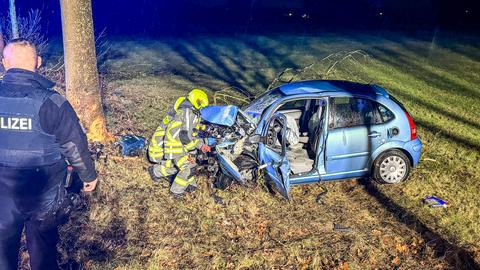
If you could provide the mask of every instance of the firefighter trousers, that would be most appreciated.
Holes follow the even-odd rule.
[[[176,157],[172,160],[164,160],[158,164],[154,165],[155,175],[160,175],[164,177],[169,177],[175,175],[174,179],[171,185],[170,190],[173,194],[178,195],[182,194],[189,188],[195,188],[197,185],[194,173],[196,165],[191,163],[189,159],[190,155],[188,154]]]

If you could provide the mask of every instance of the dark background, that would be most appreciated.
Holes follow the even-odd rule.
[[[106,28],[109,35],[132,35],[149,37],[187,35],[198,33],[235,34],[240,33],[303,32],[305,33],[328,30],[412,31],[431,30],[446,30],[476,33],[480,27],[480,10],[474,0],[319,0],[212,0],[168,0],[93,0],[93,13],[96,31]],[[42,10],[44,28],[50,37],[61,35],[60,0],[17,0],[17,14],[25,17],[31,8]],[[8,16],[8,0],[0,0],[0,16]]]

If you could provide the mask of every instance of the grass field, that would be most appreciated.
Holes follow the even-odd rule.
[[[201,179],[200,189],[179,201],[169,196],[167,183],[153,183],[145,170],[149,165],[145,158],[120,158],[109,148],[110,157],[97,163],[102,183],[97,193],[90,198],[89,211],[76,214],[75,219],[63,227],[61,248],[64,267],[91,269],[391,269],[474,269],[480,266],[480,174],[478,170],[480,154],[480,37],[441,35],[424,39],[390,33],[376,35],[360,34],[324,34],[317,36],[274,36],[198,37],[190,39],[138,40],[133,41],[113,40],[109,58],[102,69],[105,83],[105,106],[110,130],[116,134],[132,133],[150,137],[166,109],[179,96],[195,87],[206,88],[210,94],[229,86],[236,86],[255,94],[263,91],[280,72],[287,68],[299,69],[318,62],[330,54],[342,51],[363,50],[368,56],[345,60],[327,75],[331,79],[345,79],[382,85],[405,104],[414,117],[424,148],[421,162],[408,181],[400,185],[375,185],[367,181],[351,180],[325,184],[329,191],[320,205],[314,201],[321,189],[319,184],[293,187],[291,202],[272,196],[260,185],[252,189],[233,187],[226,191],[217,191],[225,203],[215,204],[208,188],[209,179]],[[450,202],[448,210],[427,208],[421,201],[424,196],[434,194]],[[303,79],[314,79],[325,73],[325,66],[317,64],[297,77]],[[337,232],[332,230],[333,222],[353,228],[351,232]]]

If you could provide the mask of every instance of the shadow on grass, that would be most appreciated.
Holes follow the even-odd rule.
[[[413,63],[414,59],[400,52],[389,49],[374,47],[376,52],[375,56],[383,63],[399,68],[403,72],[405,72],[417,79],[424,81],[435,86],[439,86],[444,91],[448,91],[445,89],[454,89],[448,93],[459,95],[463,95],[467,97],[480,98],[480,94],[474,90],[458,84],[452,81],[442,77],[426,69],[420,65]],[[475,129],[480,129],[480,125],[475,121],[445,110],[438,105],[429,100],[424,99],[402,91],[396,91],[396,95],[404,99],[409,100],[439,115],[445,116],[463,125],[472,127]],[[455,134],[449,127],[441,128],[425,121],[415,119],[416,124],[424,128],[429,130],[433,133],[438,133],[443,137],[468,148],[480,150],[479,144],[467,138]],[[369,78],[373,80],[375,78]]]
[[[465,118],[448,111],[446,111],[439,106],[435,104],[429,102],[425,100],[403,92],[397,91],[394,96],[398,96],[402,98],[403,99],[410,100],[440,115],[446,116],[447,117],[464,125],[470,126],[476,128],[476,129],[480,129],[480,124],[470,119]]]
[[[92,226],[89,216],[91,202],[92,198],[85,199],[85,204],[83,208],[73,213],[69,222],[61,228],[62,235],[59,247],[61,257],[60,264],[60,269],[73,270],[89,268],[89,264],[93,262],[107,262],[113,259],[116,253],[116,249],[125,246],[127,242],[126,238],[127,234],[126,224],[118,215],[115,202],[111,208],[114,213],[112,214],[113,218],[108,222],[106,226]]]
[[[372,49],[372,54],[374,57],[382,62],[392,66],[400,68],[411,76],[419,80],[435,86],[437,88],[449,93],[466,97],[480,98],[480,92],[443,77],[431,71],[426,69],[423,65],[416,63],[418,55],[408,55],[399,50],[388,49],[384,47],[374,46]]]
[[[465,138],[452,133],[447,130],[439,128],[434,125],[427,122],[416,119],[415,122],[417,125],[430,131],[435,134],[436,132],[440,136],[453,141],[456,143],[473,150],[480,151],[480,145]]]
[[[260,45],[258,40],[250,39],[239,39],[236,43],[234,39],[231,44],[215,44],[211,42],[200,42],[200,44],[181,42],[172,46],[172,50],[179,54],[188,65],[193,68],[196,73],[209,75],[215,80],[225,82],[230,85],[244,90],[248,93],[253,96],[260,90],[266,89],[271,80],[260,67],[265,67],[278,72],[282,70],[286,67],[294,68],[298,68],[298,65],[289,59],[289,55],[277,50],[270,50]],[[175,73],[192,82],[191,75],[183,70],[178,68],[172,67]],[[283,46],[283,44],[278,44],[271,40],[267,40],[274,43],[270,45],[274,47]],[[241,53],[245,54],[245,52],[249,52],[247,59],[239,57]]]
[[[380,203],[393,215],[395,216],[398,221],[406,225],[410,228],[418,232],[422,237],[427,245],[431,247],[435,252],[436,256],[440,258],[444,258],[453,269],[480,269],[480,265],[475,261],[473,252],[471,252],[451,243],[430,229],[413,214],[392,200],[378,189],[377,184],[368,179],[360,179],[360,182],[363,186],[366,192],[373,197]]]

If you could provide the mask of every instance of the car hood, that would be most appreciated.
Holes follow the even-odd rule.
[[[231,106],[211,106],[201,109],[200,113],[202,119],[210,123],[227,126],[234,126],[238,112],[238,107],[230,105]]]
[[[221,125],[230,127],[234,125],[237,119],[238,114],[241,114],[245,120],[251,124],[255,124],[257,122],[252,117],[252,116],[247,114],[241,110],[237,106],[231,105],[225,106],[209,106],[202,109],[200,111],[201,118],[206,121],[213,124]]]

